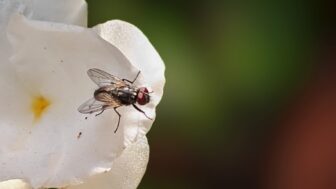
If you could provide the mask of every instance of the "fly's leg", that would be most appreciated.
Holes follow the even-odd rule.
[[[139,108],[134,104],[132,104],[135,109],[140,112],[144,114],[148,119],[153,120],[152,118],[148,117],[144,111]]]
[[[119,106],[118,107],[114,107],[114,111],[117,113],[118,117],[118,122],[117,127],[114,132],[115,133],[116,133],[119,127],[121,115],[117,110],[117,109]]]
[[[105,105],[101,107],[103,108],[102,109],[101,112],[98,113],[94,116],[97,116],[103,113],[108,106],[109,105]]]
[[[104,109],[102,109],[101,112],[100,112],[94,115],[97,116],[101,114],[106,110]]]
[[[139,71],[136,76],[134,80],[132,81],[131,81],[127,79],[122,79],[122,81],[126,81],[132,84],[135,82],[139,75],[141,71]]]

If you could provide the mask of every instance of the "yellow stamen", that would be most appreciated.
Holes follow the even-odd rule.
[[[41,118],[42,114],[44,113],[50,104],[50,101],[44,97],[42,96],[36,96],[38,97],[34,97],[32,103],[31,107],[32,111],[34,114],[35,121],[36,121]]]

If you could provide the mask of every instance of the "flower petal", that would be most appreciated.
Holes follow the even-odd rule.
[[[36,20],[56,22],[68,24],[72,24],[82,26],[87,26],[87,5],[85,0],[32,0],[0,0],[0,30],[4,30],[6,27],[9,18],[13,13],[20,12],[32,19]]]
[[[41,20],[58,22],[62,23],[73,24],[83,26],[87,26],[87,5],[85,0],[70,0],[72,1],[64,0],[1,0],[0,3],[0,52],[1,64],[9,64],[8,59],[10,55],[10,46],[6,35],[6,31],[9,18],[14,13],[20,12],[34,19]],[[7,69],[2,67],[2,70]],[[7,65],[1,65],[5,67]]]
[[[109,170],[113,162],[129,144],[135,142],[143,128],[149,128],[153,122],[132,107],[122,107],[118,109],[122,116],[118,132],[114,133],[118,118],[114,111],[107,110],[100,116],[90,116],[87,120],[77,110],[78,106],[93,95],[94,90],[98,87],[86,76],[87,69],[95,67],[106,71],[122,78],[134,78],[138,71],[120,51],[112,45],[103,40],[92,30],[76,26],[28,20],[19,15],[14,15],[9,25],[8,31],[15,55],[11,58],[11,69],[4,71],[0,69],[0,87],[6,91],[0,94],[0,117],[1,123],[0,144],[0,180],[6,180],[16,178],[21,178],[29,182],[34,188],[41,187],[60,187],[80,183],[89,176]],[[34,113],[30,107],[37,101],[48,105],[38,120],[34,119]],[[148,104],[149,115],[155,117],[155,107],[161,95],[153,93],[157,101]],[[146,85],[146,79],[151,78],[145,70],[137,81],[136,85]],[[154,85],[156,81],[149,80]]]
[[[36,20],[56,22],[68,24],[72,24],[82,26],[87,26],[87,5],[85,0],[31,0],[32,2],[31,4],[32,14],[30,18]]]
[[[3,181],[5,182],[0,182],[0,189],[31,189],[31,188],[28,183],[25,182],[19,179],[12,179],[14,180]]]
[[[83,184],[77,186],[69,187],[69,189],[93,189],[91,188],[108,189],[114,188],[123,189],[135,189],[140,182],[145,172],[149,157],[149,148],[148,143],[146,137],[140,139],[135,143],[128,146],[123,152],[120,157],[116,159],[110,171],[103,174],[97,175],[93,177],[88,180]]]
[[[107,22],[103,24],[98,25],[94,28],[101,37],[115,46],[130,60],[131,64],[140,70],[143,75],[146,82],[151,88],[154,91],[151,95],[151,99],[153,102],[151,105],[144,108],[145,112],[150,112],[151,110],[155,110],[154,108],[160,101],[162,97],[165,80],[164,74],[165,66],[161,58],[153,46],[147,38],[138,28],[131,24],[123,21],[117,20],[113,20]],[[141,138],[147,133],[150,128],[148,127],[140,127],[143,129],[139,133],[137,137]]]

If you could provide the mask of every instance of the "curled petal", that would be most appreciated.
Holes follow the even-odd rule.
[[[32,189],[29,184],[23,181],[24,180],[16,179],[12,179],[14,180],[3,181],[5,182],[0,182],[0,189]]]
[[[130,145],[124,150],[120,157],[116,159],[110,171],[102,174],[97,175],[89,179],[83,184],[77,186],[69,187],[69,189],[93,189],[91,188],[108,189],[114,188],[123,189],[133,189],[137,187],[141,180],[145,172],[149,157],[149,148],[146,137],[145,137],[138,140],[137,142]]]
[[[150,86],[153,93],[151,93],[151,100],[153,103],[146,107],[144,110],[153,114],[155,109],[154,107],[159,103],[162,97],[165,80],[164,74],[165,66],[161,58],[153,46],[147,38],[138,28],[131,24],[123,21],[117,20],[113,20],[107,22],[103,24],[97,25],[94,29],[101,37],[118,48],[129,59],[131,64],[141,71],[145,81]],[[137,136],[139,138],[143,137],[147,133],[150,128],[143,125]]]

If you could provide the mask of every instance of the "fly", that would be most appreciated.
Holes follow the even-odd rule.
[[[120,122],[121,114],[117,110],[118,107],[132,105],[136,110],[144,114],[148,119],[153,120],[147,116],[145,112],[139,108],[136,104],[143,105],[149,103],[150,99],[149,93],[147,87],[138,87],[133,85],[140,73],[140,70],[133,81],[125,79],[121,79],[106,72],[96,68],[88,69],[87,73],[93,82],[97,84],[99,88],[95,91],[93,97],[85,102],[79,106],[78,111],[84,114],[90,114],[98,112],[96,115],[97,116],[103,113],[106,109],[113,108],[118,116],[118,123],[114,133],[118,130]]]

